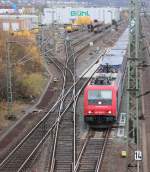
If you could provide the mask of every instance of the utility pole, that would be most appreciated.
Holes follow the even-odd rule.
[[[55,12],[53,7],[51,12],[52,16],[52,29],[53,43],[53,55],[55,58],[56,54],[56,30],[54,17]]]
[[[128,148],[128,156],[127,167],[127,171],[134,172],[140,172],[140,162],[142,158],[139,141],[139,101],[137,97],[138,97],[139,93],[139,76],[138,65],[140,58],[139,60],[140,42],[140,36],[139,38],[140,33],[139,28],[140,28],[139,24],[140,12],[140,0],[129,0],[130,5],[129,10],[129,37],[128,58],[128,84],[127,93],[128,91],[127,100],[127,104],[128,124],[128,144],[127,142]]]
[[[45,48],[47,47],[44,47],[45,43],[44,44],[45,40],[45,33],[44,35],[45,26],[41,25],[41,45],[40,43],[42,55],[44,61],[44,65],[46,70],[48,74],[48,76],[51,76],[47,62],[46,55],[46,49]]]

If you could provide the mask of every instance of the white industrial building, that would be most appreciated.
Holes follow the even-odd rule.
[[[9,8],[0,8],[0,14],[11,14],[15,13],[15,9]]]
[[[34,15],[0,15],[0,30],[7,31],[11,30],[14,31],[25,30],[29,30],[33,28],[37,28],[38,26],[38,16]]]
[[[90,16],[93,20],[96,19],[105,23],[106,24],[111,23],[112,19],[115,19],[116,21],[120,20],[120,10],[119,8],[105,7],[104,8],[100,7],[86,7],[88,8],[82,7],[61,7],[57,8],[45,8],[43,14],[42,19],[42,23],[45,24],[50,24],[54,21],[61,24],[67,23],[75,19],[79,16]]]

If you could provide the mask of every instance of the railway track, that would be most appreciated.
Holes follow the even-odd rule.
[[[87,35],[88,32],[86,31],[82,32],[78,31],[76,32],[68,33],[68,36],[73,40],[77,40],[86,35]]]
[[[78,93],[77,99],[74,90],[71,91],[73,91],[67,99],[67,104],[66,104],[66,100],[61,103],[65,104],[65,108],[69,102],[71,105],[73,101],[74,105],[74,107],[70,106],[67,112],[63,115],[62,120],[57,123],[55,131],[55,137],[54,141],[53,146],[52,156],[50,160],[50,165],[48,169],[49,170],[52,172],[57,171],[63,171],[67,172],[68,171],[72,171],[74,166],[75,166],[76,154],[76,118],[75,120],[76,114],[76,103],[79,95]],[[70,53],[66,53],[69,54],[70,54],[70,58],[68,61],[68,67],[72,72],[72,77],[74,77],[75,61],[73,59],[69,64],[69,60],[71,60],[71,57],[75,57]],[[60,110],[59,112],[59,118],[61,115]],[[69,128],[69,132],[68,130]]]
[[[102,138],[94,138],[95,132],[96,131],[89,130],[88,134],[87,135],[86,139],[85,139],[77,160],[73,171],[76,172],[80,171],[81,172],[99,172],[102,167],[103,161],[103,160],[105,153],[106,147],[108,143],[109,136],[111,129],[109,129],[107,130],[102,132]]]
[[[66,163],[65,165],[61,160],[61,157],[64,161],[64,159],[68,158],[68,160],[71,160],[72,155],[72,153],[70,157],[69,154],[70,151],[65,150],[66,147],[65,146],[67,143],[67,149],[70,148],[72,140],[72,137],[70,137],[70,140],[67,136],[67,141],[63,139],[66,139],[66,131],[68,132],[68,136],[70,136],[70,132],[72,133],[71,129],[72,119],[72,115],[71,115],[67,113],[65,114],[65,118],[63,117],[61,121],[57,123],[55,131],[55,136],[54,140],[52,156],[51,161],[51,165],[50,170],[51,172],[57,169],[58,169],[58,171],[62,169],[62,166],[59,164],[63,164],[67,169],[67,165],[68,164],[70,164],[67,160],[67,164]],[[69,104],[74,100],[75,94],[74,88],[75,88],[75,59],[73,50],[70,41],[66,41],[65,43],[66,55],[66,69],[69,69],[65,71],[66,79],[65,83],[63,87],[64,91],[64,95],[65,93],[65,91],[69,89],[71,85],[74,85],[73,89],[72,90],[67,97],[62,100],[60,105],[59,112],[59,118],[61,115],[61,111],[65,109],[68,105]],[[62,150],[65,152],[65,156],[64,158],[60,156],[61,152],[61,150]],[[68,131],[68,127],[70,128],[69,133]],[[62,145],[64,148],[62,149]]]
[[[67,131],[68,131],[68,127],[72,126],[71,132],[68,136],[68,140],[64,141],[63,145],[66,145],[66,141],[70,145],[70,141],[69,137],[74,137],[71,152],[69,149],[68,153],[73,156],[71,160],[71,166],[67,169],[71,169],[75,167],[75,163],[76,157],[75,153],[76,141],[76,134],[75,127],[76,123],[72,123],[72,121],[75,121],[75,108],[70,110],[71,112],[72,113],[68,112],[74,101],[75,103],[77,98],[88,81],[82,81],[82,76],[81,78],[77,80],[72,84],[70,82],[68,83],[70,87],[67,86],[67,90],[63,91],[63,93],[61,92],[60,96],[54,105],[40,122],[33,128],[29,134],[25,136],[23,140],[16,146],[6,158],[1,161],[0,167],[0,171],[12,171],[10,172],[17,171],[24,171],[30,169],[32,165],[35,155],[36,155],[43,144],[47,139],[51,133],[55,133],[55,130],[58,123],[60,123],[60,128],[61,134],[58,135],[62,135],[64,131],[65,136]],[[54,61],[63,72],[65,70],[71,73],[70,70],[73,72],[74,68],[73,69],[74,64],[75,63],[71,64],[70,63],[71,69],[67,69],[68,67],[61,64],[60,63],[57,59],[53,58],[49,59]],[[58,168],[59,170],[59,158],[62,158],[58,156],[57,155],[57,149],[56,151],[56,159],[55,157],[53,163],[50,164],[50,166],[54,166],[50,168],[54,170]],[[74,54],[77,58],[77,55],[80,51],[80,53],[84,50],[90,45],[86,44],[82,50],[82,48],[79,50],[74,52]],[[63,111],[60,107],[61,102],[66,99],[65,105],[63,109]],[[67,128],[64,127],[63,123],[64,123],[67,122],[69,126],[65,125]],[[62,136],[61,138],[60,136],[58,143],[61,143]],[[53,142],[54,140],[53,135],[51,141]],[[55,109],[60,109],[60,113]],[[64,116],[65,121],[66,122],[62,121]],[[69,101],[65,98],[68,96]],[[70,96],[72,96],[72,99],[70,101]],[[61,126],[61,121],[63,126],[62,128]],[[100,36],[96,41],[102,36],[98,35]],[[76,92],[74,92],[75,88],[76,88]],[[54,161],[58,158],[58,161]],[[61,130],[63,127],[64,129],[65,130]],[[75,95],[73,96],[72,92]],[[70,120],[70,116],[72,116],[71,118]],[[64,152],[62,152],[63,156]],[[22,155],[21,157],[20,159],[20,155]],[[46,52],[47,53],[50,51]]]
[[[90,46],[90,44],[88,43],[93,42],[95,45],[96,41],[97,43],[99,39],[100,41],[100,38],[104,38],[102,37],[104,36],[110,32],[110,29],[106,30],[105,31],[105,32],[97,34],[94,35],[96,36],[89,38],[91,39],[88,39],[86,43],[82,42],[84,43],[80,44],[80,46],[75,49],[75,56],[78,57],[86,51]]]
[[[82,36],[80,36],[82,37],[77,40],[72,42],[72,45],[75,47],[79,45],[79,44],[84,42],[91,38],[92,37],[96,36],[95,35],[94,33],[88,33],[87,31],[87,34]]]
[[[84,42],[88,41],[88,43],[91,42],[96,43],[99,39],[101,37],[105,35],[103,34],[110,32],[111,30],[111,28],[108,28],[106,29],[100,33],[95,34],[95,33],[88,32],[87,35],[81,37],[83,38],[78,40],[74,42],[73,43],[74,48],[75,47],[82,44],[83,43],[84,45]]]
[[[103,160],[104,154],[106,147],[108,139],[109,131],[108,131],[100,143],[99,139],[97,140],[96,138],[90,145],[94,147],[95,147],[96,143],[95,143],[96,141],[101,151],[97,153],[99,154],[94,153],[94,155],[91,153],[88,154],[95,156],[95,160],[90,165],[91,168],[88,167],[86,168],[88,165],[90,161],[91,163],[90,156],[89,159],[86,163],[85,167],[79,167],[82,163],[77,167],[76,165],[76,153],[77,143],[78,145],[76,138],[77,137],[76,132],[76,115],[74,115],[76,110],[76,105],[73,107],[74,109],[67,110],[70,111],[72,111],[72,113],[70,112],[65,113],[63,118],[58,127],[60,132],[57,133],[57,140],[55,143],[55,154],[53,157],[53,162],[51,165],[51,172],[58,171],[63,171],[67,172],[72,171],[82,171],[82,170],[86,172],[87,171],[93,171],[95,170],[97,172],[101,169]],[[86,149],[92,150],[92,148],[88,148]],[[74,102],[78,101],[77,100],[76,98]],[[85,155],[87,159],[87,157],[89,156]],[[80,162],[78,161],[77,161],[78,164]],[[95,164],[96,162],[96,166]]]
[[[74,85],[73,84],[70,88],[61,99],[59,99],[51,109],[45,116],[31,131],[11,152],[1,163],[0,166],[0,171],[19,171],[23,171],[29,167],[30,167],[31,163],[32,163],[32,159],[39,149],[39,148],[43,143],[49,135],[50,133],[56,125],[60,120],[64,114],[66,112],[73,102],[73,101],[69,103],[67,107],[63,111],[59,117],[57,116],[55,111],[54,110],[58,105],[70,92],[73,89]],[[81,79],[78,79],[75,84],[77,85]],[[84,83],[86,85],[87,83],[88,82]],[[78,95],[78,92],[75,94]],[[21,157],[20,159],[20,155],[22,155]],[[82,90],[84,88],[83,86]]]

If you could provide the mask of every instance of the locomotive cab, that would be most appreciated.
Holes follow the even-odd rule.
[[[114,123],[116,120],[117,106],[116,99],[116,95],[117,91],[116,91],[115,87],[107,86],[102,86],[88,85],[86,89],[85,88],[84,97],[85,97],[84,102],[84,118],[85,122],[92,123],[96,123],[100,124],[103,123],[104,125],[105,121],[107,123]]]
[[[117,99],[116,101],[117,93],[117,87],[115,84],[116,76],[116,72],[115,68],[107,64],[99,67],[99,73],[95,74],[95,76],[91,81],[87,87],[85,88],[84,95],[84,118],[85,122],[94,124],[96,123],[101,125],[102,124],[106,124],[107,126],[115,122],[117,118]]]

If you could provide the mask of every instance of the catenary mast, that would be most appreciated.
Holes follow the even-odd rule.
[[[140,160],[137,160],[137,155],[140,159],[141,154],[140,150],[139,137],[139,99],[137,98],[139,94],[139,77],[138,64],[140,59],[139,55],[140,49],[140,29],[139,31],[140,19],[140,0],[129,0],[129,38],[128,59],[128,74],[127,95],[127,104],[128,124],[128,155],[127,168],[127,172],[140,172],[141,169],[140,164]]]

